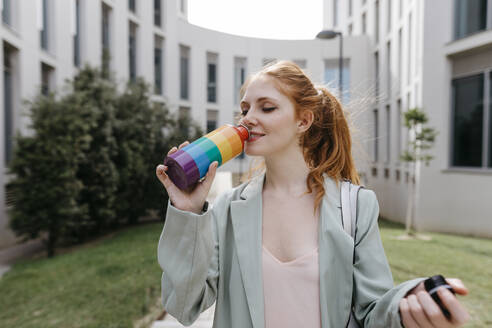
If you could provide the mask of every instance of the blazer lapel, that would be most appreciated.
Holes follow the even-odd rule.
[[[248,183],[242,192],[239,200],[235,200],[231,202],[231,217],[239,264],[244,287],[252,322],[254,328],[264,328],[264,308],[261,249],[262,241],[262,191],[265,172]]]
[[[320,286],[320,299],[322,327],[326,328],[341,327],[345,327],[348,321],[350,314],[352,298],[353,272],[353,250],[354,244],[352,238],[343,230],[341,213],[340,196],[340,182],[337,187],[335,180],[325,176],[325,194],[322,200],[320,213],[321,223],[319,231],[319,247],[320,251],[319,262]]]

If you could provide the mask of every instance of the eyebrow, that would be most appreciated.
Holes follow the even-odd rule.
[[[256,100],[257,104],[259,102],[266,101],[264,100],[268,101],[272,101],[277,102],[279,101],[274,98],[266,97],[261,97]],[[239,103],[241,104],[246,103],[244,104],[249,104],[249,103],[243,100]]]

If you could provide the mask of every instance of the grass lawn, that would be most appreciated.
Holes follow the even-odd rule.
[[[157,245],[163,223],[152,223],[123,230],[50,259],[42,258],[27,261],[17,264],[4,276],[0,279],[0,327],[34,327],[38,328],[47,327],[132,327],[135,320],[144,316],[160,296],[160,282],[161,270],[157,262]]]
[[[394,280],[396,284],[415,277],[421,277],[441,274],[446,277],[461,279],[469,290],[469,296],[459,297],[461,302],[465,305],[471,316],[471,320],[465,327],[492,327],[492,240],[433,233],[424,233],[433,239],[429,241],[415,240],[400,241],[393,238],[403,234],[404,230],[402,225],[380,220],[381,234],[386,254],[391,266]]]
[[[154,223],[123,230],[96,241],[68,251],[52,259],[42,258],[28,260],[18,264],[0,280],[0,327],[131,327],[153,307],[160,294],[160,277],[161,271],[156,258],[156,248],[163,223]],[[436,234],[430,234],[432,241],[400,241],[392,238],[403,233],[402,226],[382,221],[381,232],[385,249],[391,265],[396,283],[419,276],[427,276],[440,273],[447,277],[460,277],[470,290],[470,295],[461,299],[472,315],[472,320],[466,327],[492,327],[492,240]]]

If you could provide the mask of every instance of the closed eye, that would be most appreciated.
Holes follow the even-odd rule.
[[[265,112],[270,112],[276,109],[276,107],[265,107],[261,109]],[[245,110],[240,112],[241,116],[243,116],[243,117],[247,115],[248,111],[249,110]]]

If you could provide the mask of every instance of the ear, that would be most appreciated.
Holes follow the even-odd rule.
[[[304,110],[300,115],[300,117],[298,120],[298,133],[302,133],[308,130],[312,124],[314,119],[314,115],[312,111],[308,110]]]

